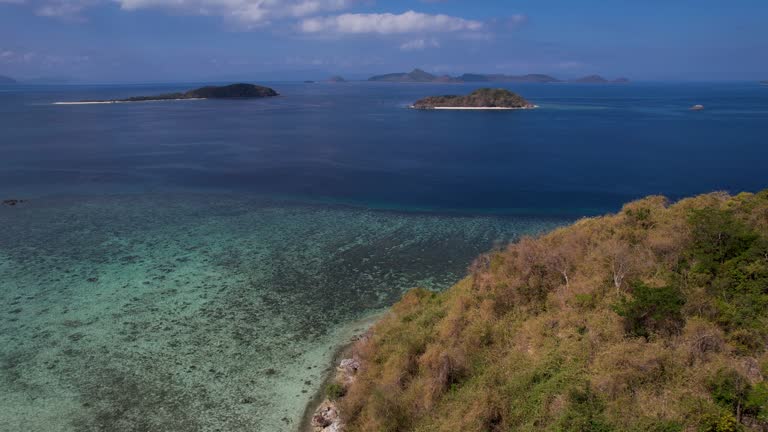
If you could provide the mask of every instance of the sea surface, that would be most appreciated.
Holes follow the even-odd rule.
[[[755,83],[640,83],[625,85],[526,84],[506,86],[540,106],[537,110],[495,112],[413,111],[407,105],[426,95],[468,93],[477,85],[395,84],[377,83],[311,84],[264,82],[282,94],[275,99],[234,101],[206,100],[97,105],[57,105],[53,102],[116,98],[187,90],[201,84],[0,87],[0,199],[25,199],[19,206],[0,205],[0,431],[294,431],[307,402],[318,389],[336,349],[413,286],[442,291],[463,277],[474,256],[521,237],[539,233],[582,217],[617,211],[623,202],[654,193],[676,198],[712,190],[755,191],[768,187],[768,88]],[[705,105],[705,111],[689,111],[693,104]]]

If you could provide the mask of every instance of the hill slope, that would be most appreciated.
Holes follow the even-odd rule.
[[[510,108],[531,108],[535,106],[518,95],[505,89],[480,88],[465,96],[458,96],[454,95],[426,97],[415,102],[412,107],[419,109],[425,109],[447,107],[487,107]]]
[[[418,289],[409,292],[353,351],[361,365],[353,382],[342,391],[336,386],[334,396],[345,394],[338,402],[347,431],[740,431],[765,431],[768,426],[768,353],[768,191],[731,197],[719,192],[668,204],[664,197],[650,197],[627,205],[616,215],[582,220],[538,238],[525,238],[507,248],[476,259],[467,278],[443,294]]]

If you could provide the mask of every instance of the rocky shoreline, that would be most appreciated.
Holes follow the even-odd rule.
[[[358,352],[371,338],[371,329],[364,333],[354,337],[349,343],[340,348],[333,360],[334,370],[323,382],[323,384],[307,407],[299,428],[299,432],[344,432],[344,427],[339,402],[351,384],[355,381],[358,371],[363,367]]]

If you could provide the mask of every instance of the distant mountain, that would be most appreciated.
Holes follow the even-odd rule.
[[[466,73],[459,76],[453,77],[447,75],[439,76],[434,75],[419,69],[415,69],[408,73],[392,73],[370,77],[368,81],[381,82],[420,83],[428,83],[432,82],[437,83],[556,83],[564,81],[546,74],[537,74],[515,75]],[[604,78],[598,75],[592,75],[585,77],[569,81],[567,82],[600,84],[607,83],[626,83],[630,81],[625,78],[621,78],[611,81]]]
[[[548,83],[561,82],[560,80],[551,76],[543,74],[512,75],[496,74],[477,74],[467,73],[455,78],[462,82],[510,82],[533,83]]]
[[[334,83],[343,83],[347,82],[347,80],[341,76],[335,75],[333,76],[331,76],[327,81],[327,82]]]
[[[15,79],[5,76],[0,75],[0,84],[16,84],[17,82]]]
[[[628,83],[630,79],[624,78],[620,78],[613,80],[609,80],[599,75],[591,75],[575,79],[569,82],[577,83],[596,84],[619,83]]]
[[[374,76],[368,79],[368,81],[385,82],[436,82],[439,78],[418,68],[408,73],[393,73]]]

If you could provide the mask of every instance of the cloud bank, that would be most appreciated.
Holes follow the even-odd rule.
[[[300,28],[303,33],[364,34],[383,34],[432,33],[466,31],[477,31],[483,28],[482,22],[455,17],[441,14],[435,15],[420,13],[411,10],[401,14],[383,13],[357,14],[343,14],[335,16],[307,18],[300,23]]]

